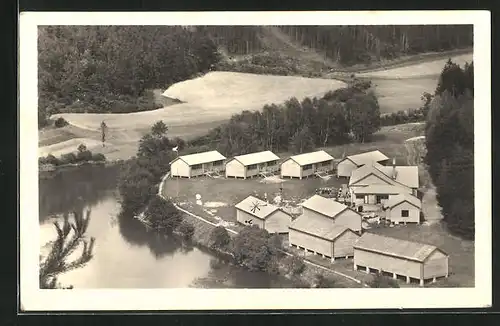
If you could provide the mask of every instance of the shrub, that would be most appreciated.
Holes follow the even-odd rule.
[[[85,151],[78,151],[78,153],[76,155],[76,160],[79,162],[88,162],[92,160],[92,155],[91,151],[87,150],[83,150]]]
[[[186,240],[191,240],[194,234],[195,230],[195,228],[193,224],[187,221],[182,221],[178,227],[178,231],[180,232],[182,237]]]
[[[99,162],[107,161],[106,160],[106,158],[104,154],[100,153],[93,153],[92,156],[92,161]]]
[[[160,229],[167,233],[172,233],[173,230],[180,226],[183,221],[183,218],[179,211],[173,206],[172,202],[165,200],[157,195],[152,198],[147,207],[144,213],[145,217],[151,224],[154,229]],[[186,225],[184,230],[188,231]]]
[[[284,259],[284,263],[287,273],[295,276],[298,275],[302,274],[306,267],[303,261],[303,260],[296,256],[288,256],[288,257]]]
[[[73,153],[66,153],[61,156],[60,161],[61,165],[68,164],[73,164],[77,162],[77,158],[75,154]]]
[[[314,286],[312,287],[319,288],[329,288],[338,287],[336,284],[335,280],[332,279],[324,276],[323,274],[318,273],[315,275],[315,279]]]
[[[61,163],[60,160],[53,155],[51,154],[50,154],[45,157],[46,163],[47,164],[59,165]]]
[[[210,246],[215,249],[221,249],[226,248],[230,241],[230,237],[227,231],[224,227],[220,226],[218,226],[212,230],[210,234],[209,243],[210,241]]]
[[[373,278],[368,284],[370,287],[375,288],[399,288],[397,281],[393,279],[383,275],[382,273],[377,273]]]
[[[60,117],[59,118],[55,120],[54,125],[57,128],[61,128],[68,125],[69,124],[64,118]]]

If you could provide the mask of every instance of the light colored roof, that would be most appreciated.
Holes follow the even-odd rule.
[[[421,208],[421,200],[416,197],[412,195],[408,194],[401,194],[392,197],[386,202],[385,206],[392,208],[393,207],[401,203],[406,201],[415,206],[419,208]]]
[[[351,174],[349,181],[349,185],[355,184],[355,183],[372,174],[387,182],[389,184],[394,184],[394,180],[393,180],[384,173],[375,167],[377,166],[382,167],[382,165],[375,163],[376,164],[371,164],[365,165],[352,171]]]
[[[335,226],[332,221],[324,220],[312,219],[302,215],[292,222],[289,228],[300,231],[325,239],[332,241],[349,229],[343,226]]]
[[[333,218],[337,215],[349,207],[336,201],[332,199],[329,199],[318,195],[314,195],[308,199],[301,204],[302,207],[309,209],[322,214],[329,217]]]
[[[207,151],[209,152],[204,152],[186,155],[180,156],[172,161],[170,164],[174,162],[179,159],[185,162],[189,165],[193,165],[211,162],[217,161],[224,160],[227,158],[225,157],[217,151]]]
[[[366,231],[357,241],[354,246],[355,248],[387,255],[404,258],[415,261],[422,262],[435,250],[439,250],[445,254],[444,252],[435,246],[427,244],[418,243],[375,234]]]
[[[392,178],[393,170],[393,166],[384,166],[377,163],[368,165],[364,165],[361,167],[352,171],[351,176],[349,181],[349,185],[354,184],[367,176],[373,174],[386,181],[390,184],[394,184],[395,185],[399,184],[411,188],[419,188],[419,183],[418,166],[395,166],[396,176],[395,180]]]
[[[356,165],[360,166],[366,164],[388,160],[389,158],[384,154],[378,150],[367,152],[347,156],[346,159],[348,159],[355,163]]]
[[[272,161],[279,160],[279,157],[277,155],[270,151],[261,151],[263,152],[259,152],[242,155],[236,156],[233,158],[235,159],[241,163],[246,166],[261,163]]]
[[[253,196],[249,196],[234,206],[238,209],[248,213],[260,219],[265,219],[280,208],[276,206],[259,199]],[[258,203],[258,209],[252,210],[256,205]]]
[[[322,150],[308,153],[306,153],[292,156],[288,159],[291,159],[297,163],[302,166],[305,165],[316,163],[333,160],[334,159],[331,155],[326,152]]]
[[[407,186],[411,188],[419,188],[419,175],[418,166],[396,166],[396,181]],[[388,175],[388,176],[392,176],[393,170],[393,166],[382,166],[376,168]]]
[[[376,184],[374,185],[370,185],[362,187],[353,187],[353,190],[355,194],[393,194],[397,195],[403,193],[408,193],[412,191],[408,189],[400,186],[390,185],[382,185]]]

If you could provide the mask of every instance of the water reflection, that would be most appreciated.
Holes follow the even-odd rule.
[[[173,288],[179,287],[244,288],[292,287],[294,283],[283,278],[262,273],[253,273],[222,260],[218,267],[209,261],[215,257],[209,250],[188,244],[174,236],[166,236],[147,229],[137,220],[120,212],[120,206],[116,190],[116,179],[119,171],[118,167],[86,166],[56,174],[52,178],[40,180],[40,239],[53,240],[56,234],[52,222],[62,217],[50,217],[64,212],[76,210],[91,209],[91,218],[88,230],[88,235],[96,238],[94,257],[85,267],[61,275],[59,281],[67,285],[71,284],[76,288]]]

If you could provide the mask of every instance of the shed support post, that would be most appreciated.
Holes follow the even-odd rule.
[[[435,283],[436,281],[436,277],[433,277],[433,278],[432,282]]]
[[[335,262],[335,258],[333,255],[330,260],[331,260],[332,263]]]
[[[393,273],[392,277],[394,278],[392,279],[397,279],[397,274],[395,273]]]
[[[354,270],[358,270],[358,266],[355,264],[353,265],[354,269]]]
[[[345,259],[349,259],[349,256],[346,256]]]
[[[406,276],[406,283],[409,284],[410,284],[410,277],[408,276]]]
[[[420,279],[420,286],[424,286],[424,279]]]
[[[370,272],[370,268],[369,267],[365,267],[365,271],[368,275]]]

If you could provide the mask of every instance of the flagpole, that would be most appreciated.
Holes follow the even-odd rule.
[[[176,171],[177,173],[177,194],[176,198],[177,196],[176,200],[178,201],[179,193],[179,179],[178,170]],[[178,155],[178,150],[176,150],[176,158],[178,158],[179,154]]]

